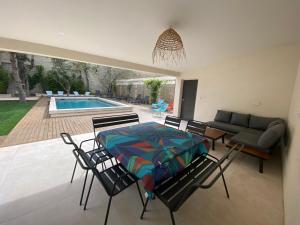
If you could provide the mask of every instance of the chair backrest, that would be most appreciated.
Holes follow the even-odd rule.
[[[193,120],[189,120],[187,124],[186,131],[197,135],[204,135],[207,125],[207,123],[199,121]]]
[[[242,145],[235,145],[230,149],[226,152],[220,160],[215,157],[208,154],[199,155],[193,159],[193,161],[184,169],[169,179],[163,180],[155,186],[154,192],[162,201],[165,204],[173,211],[177,211],[180,207],[192,194],[195,191],[199,188],[203,188],[206,189],[212,187],[215,183],[223,174],[236,157],[237,157],[244,146]]]
[[[56,93],[60,96],[64,95],[64,92],[63,91],[59,91]]]
[[[164,125],[171,126],[176,128],[179,129],[181,121],[181,118],[176,117],[172,116],[166,116],[165,120]]]
[[[85,96],[89,96],[90,94],[90,92],[85,92]]]
[[[79,96],[79,95],[78,91],[73,91],[73,92],[75,96]]]
[[[166,112],[168,107],[168,104],[164,103],[161,105],[160,106],[158,109],[159,112]]]
[[[61,133],[60,135],[62,139],[65,144],[71,145],[74,147],[73,152],[74,155],[76,159],[82,168],[86,170],[94,168],[86,153],[80,148],[75,143],[71,137],[69,133]]]
[[[47,96],[52,96],[53,94],[53,92],[51,91],[46,91]]]
[[[94,132],[95,138],[96,136],[96,129],[112,126],[130,123],[134,123],[135,122],[139,123],[139,116],[135,113],[131,113],[133,114],[114,115],[113,116],[97,117],[93,117],[92,120]]]
[[[69,145],[73,145],[74,149],[78,149],[78,147],[76,143],[74,142],[69,133],[60,133],[60,135],[64,143]]]

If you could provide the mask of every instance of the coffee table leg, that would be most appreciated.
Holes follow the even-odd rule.
[[[215,150],[215,141],[216,140],[212,139],[212,150]]]
[[[223,135],[222,138],[222,142],[224,145],[224,139],[225,135]]]

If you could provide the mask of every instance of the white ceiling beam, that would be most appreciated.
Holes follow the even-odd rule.
[[[152,73],[162,75],[176,76],[180,76],[180,72],[153,67],[121,60],[101,56],[65,49],[51,46],[29,42],[12,39],[4,38],[0,37],[0,50],[5,51],[10,51],[37,55],[49,57],[65,59],[74,61],[78,61],[88,63],[113,67],[123,69],[127,69],[132,70]]]

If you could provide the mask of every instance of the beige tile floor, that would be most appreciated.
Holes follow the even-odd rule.
[[[69,181],[74,163],[74,159],[69,146],[64,145],[59,138],[45,141],[8,147],[0,149],[0,225],[32,225],[103,224],[108,199],[104,190],[97,181],[93,187],[87,212],[83,210],[78,204],[84,176],[82,170],[77,170],[76,178],[72,185]],[[247,155],[241,155],[225,173],[231,198],[226,198],[222,182],[218,181],[213,188],[206,190],[198,189],[175,215],[177,225],[196,225],[200,224],[211,225],[283,225],[282,181],[280,155],[277,151],[265,165],[265,173],[260,175],[257,171],[257,160]],[[135,185],[113,199],[108,224],[115,225],[138,225],[171,224],[168,211],[159,200],[152,201],[143,221],[138,218],[142,208]],[[224,146],[218,142],[215,149],[212,153],[219,157],[224,153]],[[80,141],[93,136],[91,133],[75,136],[75,141]]]

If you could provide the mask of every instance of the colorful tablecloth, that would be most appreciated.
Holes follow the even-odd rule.
[[[156,182],[171,176],[183,169],[191,162],[195,154],[207,153],[209,147],[209,143],[205,138],[189,133],[159,124],[155,122],[150,122],[141,124],[125,127],[99,132],[98,137],[101,143],[106,149],[111,154],[132,173],[136,175],[142,182],[146,191],[151,194]]]

